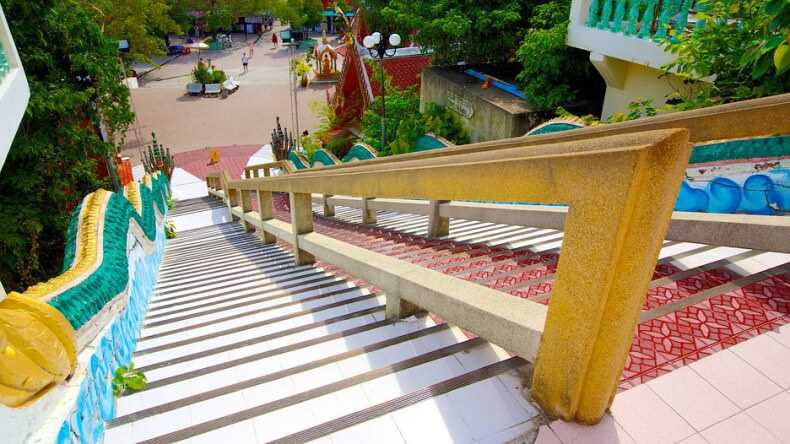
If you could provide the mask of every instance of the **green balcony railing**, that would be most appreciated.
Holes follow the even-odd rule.
[[[1,42],[0,43],[0,82],[10,71],[11,67],[10,62]]]
[[[692,0],[591,0],[588,17],[585,23],[586,26],[623,34],[629,36],[636,36],[640,38],[660,41],[666,39],[674,28],[676,33],[682,33],[687,31],[689,24],[689,15],[696,1]]]

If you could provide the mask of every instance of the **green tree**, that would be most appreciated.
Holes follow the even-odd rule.
[[[363,116],[361,121],[362,131],[361,141],[377,149],[384,156],[408,153],[414,150],[418,138],[428,132],[432,132],[456,144],[464,144],[469,142],[469,135],[456,115],[446,108],[436,104],[428,104],[424,113],[420,111],[420,99],[414,87],[403,89],[392,86],[390,75],[385,75],[386,94],[385,98],[386,114],[385,124],[387,139],[387,146],[381,147],[381,98],[377,97]],[[381,72],[379,65],[374,65],[374,78],[380,78]]]
[[[307,25],[313,25],[319,23],[322,17],[323,6],[321,0],[278,0],[273,7],[274,13],[282,20],[289,23],[293,28],[300,28]]]
[[[376,97],[362,117],[361,121],[362,129],[362,141],[377,149],[382,155],[399,154],[407,151],[409,142],[413,136],[414,142],[424,131],[420,132],[419,125],[423,125],[421,116],[419,111],[420,99],[414,87],[402,89],[393,86],[389,75],[385,75],[385,86],[386,90],[385,101],[386,112],[385,127],[387,138],[387,145],[382,147],[381,140],[381,124],[382,104],[381,97]],[[381,69],[379,64],[374,64],[372,78],[381,79]],[[394,148],[392,146],[394,142],[398,142]],[[404,120],[409,122],[403,124]]]
[[[697,4],[697,19],[702,23],[691,31],[678,34],[673,31],[664,43],[669,51],[678,57],[664,68],[674,72],[696,87],[679,90],[679,98],[687,108],[769,95],[790,91],[790,60],[783,61],[782,53],[790,50],[788,39],[790,31],[790,3],[786,0],[699,0]],[[712,78],[714,83],[696,82],[700,78]]]
[[[181,32],[181,28],[170,16],[170,6],[167,0],[80,0],[81,4],[88,10],[99,24],[105,35],[117,40],[127,39],[130,44],[130,51],[127,57],[132,60],[144,60],[149,61],[152,56],[164,54],[165,46],[164,37],[169,33]]]
[[[123,134],[133,118],[129,105],[129,91],[119,80],[121,71],[117,56],[117,42],[106,37],[94,20],[94,12],[87,11],[76,0],[3,0],[3,6],[29,82],[31,94],[28,107],[0,175],[0,220],[6,221],[0,227],[0,279],[9,291],[19,290],[57,274],[62,264],[65,233],[70,213],[81,197],[99,187],[109,187],[108,182],[97,177],[97,165],[116,152],[113,144],[102,141],[96,130],[101,121],[111,134]]]
[[[433,51],[432,56],[436,65],[453,64],[463,61],[471,63],[508,61],[516,48],[524,25],[528,4],[519,0],[488,0],[484,2],[448,0],[391,0],[387,2],[378,0],[380,9],[372,14],[375,20],[383,28],[377,30],[397,32],[404,36],[413,35],[414,40],[422,46]]]
[[[547,112],[566,102],[572,101],[603,88],[601,81],[593,71],[586,52],[567,46],[565,42],[569,18],[570,0],[554,0],[537,6],[530,20],[530,25],[516,54],[524,67],[517,77],[520,85],[531,105],[541,111]]]
[[[251,15],[256,15],[273,10],[276,2],[282,0],[169,0],[171,16],[185,31],[193,26],[193,18],[187,14],[191,11],[199,11],[203,13],[206,26],[206,31],[211,32],[226,29],[236,22],[237,17]]]

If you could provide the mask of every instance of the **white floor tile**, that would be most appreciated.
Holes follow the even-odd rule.
[[[290,377],[286,377],[273,381],[247,388],[240,392],[246,404],[246,408],[251,408],[293,395],[299,391],[297,387],[293,382]]]
[[[768,335],[786,347],[790,348],[790,324],[786,324],[779,327],[775,331],[769,332],[766,334]]]
[[[632,444],[635,442],[611,416],[606,414],[598,424],[590,426],[567,422],[560,420],[554,421],[549,426],[554,433],[563,444]]]
[[[648,386],[654,390],[662,399],[698,431],[702,430],[722,420],[739,412],[739,408],[695,372],[687,367],[682,367],[649,382]]]
[[[354,444],[365,443],[388,444],[401,444],[405,442],[391,415],[386,415],[334,433],[328,436],[333,444]]]
[[[531,421],[529,421],[524,423],[516,425],[505,430],[496,433],[478,440],[478,444],[499,444],[503,443],[514,444],[532,444],[532,439],[536,438],[536,430],[537,424]],[[540,443],[536,440],[535,443]]]
[[[429,443],[433,444],[446,443],[464,444],[474,442],[474,436],[472,432],[461,418],[458,411],[464,407],[455,404],[447,397],[442,396],[427,400],[397,411],[392,414],[399,430],[407,443]]]
[[[783,392],[778,395],[762,402],[746,411],[748,415],[771,433],[775,437],[784,443],[790,443],[790,410],[790,393]]]
[[[646,385],[641,385],[616,395],[611,408],[611,413],[617,423],[639,444],[648,443],[653,444],[674,443],[694,434],[694,429],[662,400]]]
[[[145,418],[132,423],[132,434],[135,442],[143,441],[175,431],[184,428],[189,427],[192,423],[189,409],[178,409],[157,415]]]
[[[455,390],[445,395],[456,405],[463,406],[461,410],[461,416],[476,439],[481,439],[506,430],[516,424],[525,422],[537,415],[537,411],[526,411],[511,395],[497,378],[489,378],[489,379]]]
[[[366,382],[363,386],[365,392],[372,403],[377,404],[413,391],[431,384],[462,374],[464,371],[455,357],[450,356],[415,367]]]
[[[364,393],[358,385],[326,395],[312,399],[308,402],[312,410],[317,423],[323,423],[370,407],[371,405]]]
[[[337,364],[333,363],[321,367],[297,374],[292,376],[292,379],[300,391],[305,391],[341,380],[343,376]]]
[[[126,424],[121,426],[105,430],[104,443],[109,444],[134,444],[135,442],[133,435],[132,428],[133,424]]]
[[[304,403],[278,410],[251,420],[254,425],[258,439],[262,442],[267,442],[308,428],[317,424],[311,409]]]
[[[747,408],[780,392],[781,388],[729,350],[723,350],[691,364],[691,368],[742,409]]]
[[[187,407],[190,411],[192,419],[192,425],[196,425],[205,422],[231,414],[246,409],[246,404],[245,399],[239,391],[228,394],[193,404]]]
[[[766,430],[745,413],[741,413],[717,424],[702,432],[703,437],[710,443],[719,444],[744,444],[748,443],[771,444],[779,444],[781,443]]]
[[[539,430],[537,437],[534,444],[563,444],[551,429],[546,425],[542,425]]]
[[[215,444],[219,443],[234,444],[258,444],[259,442],[257,438],[256,431],[251,421],[244,421],[203,434],[190,438],[184,442],[192,444]]]
[[[771,337],[763,334],[750,339],[734,346],[729,349],[753,367],[765,375],[778,385],[785,389],[790,388],[790,350]]]
[[[695,434],[690,437],[683,440],[678,443],[679,444],[709,444],[707,440],[700,434]]]

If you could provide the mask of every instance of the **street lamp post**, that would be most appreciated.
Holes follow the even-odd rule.
[[[381,149],[384,149],[386,145],[386,132],[385,121],[386,117],[385,100],[385,77],[383,61],[385,57],[391,57],[395,55],[397,48],[401,43],[401,38],[397,33],[392,34],[385,40],[379,31],[367,36],[363,40],[363,44],[373,58],[378,58],[381,71],[381,98],[382,106],[381,129]]]

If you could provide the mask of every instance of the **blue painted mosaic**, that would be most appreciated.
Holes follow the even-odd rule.
[[[105,429],[105,422],[115,417],[115,402],[111,383],[114,372],[119,366],[126,366],[130,363],[139,335],[141,325],[157,280],[159,267],[164,252],[165,236],[161,225],[157,230],[154,252],[146,255],[141,248],[137,248],[131,253],[130,262],[133,267],[130,292],[127,305],[113,321],[105,334],[99,341],[99,345],[90,359],[88,373],[81,385],[80,391],[73,411],[63,423],[56,438],[56,444],[93,444],[102,442]]]

